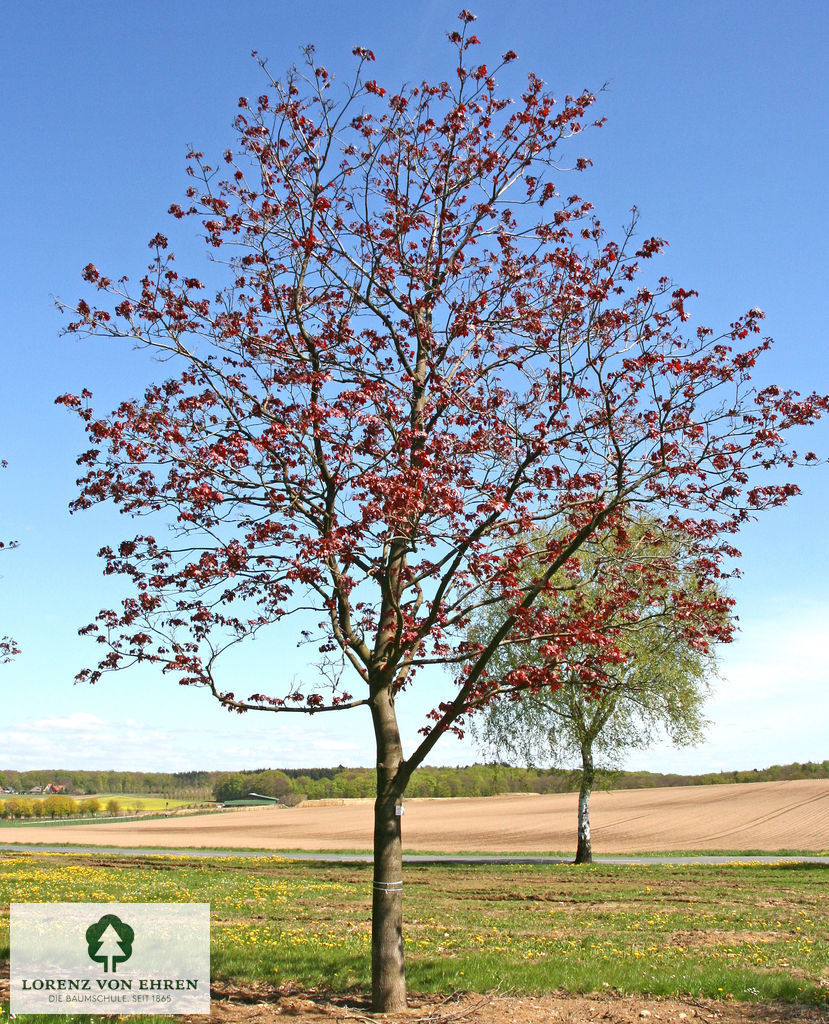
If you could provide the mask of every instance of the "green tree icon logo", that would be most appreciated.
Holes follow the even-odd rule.
[[[104,964],[104,971],[116,972],[116,963],[122,963],[129,959],[132,953],[132,943],[134,939],[134,931],[129,925],[123,922],[115,915],[106,914],[87,929],[85,935],[88,946],[88,954],[93,961]]]

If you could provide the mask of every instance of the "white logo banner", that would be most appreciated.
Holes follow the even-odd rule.
[[[14,1013],[89,1014],[197,1014],[210,1012],[210,904],[119,903],[115,904],[76,903],[30,904],[12,903],[10,910],[10,1011]]]

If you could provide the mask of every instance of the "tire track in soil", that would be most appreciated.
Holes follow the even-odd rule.
[[[710,842],[725,838],[758,826],[785,815],[790,814],[808,805],[827,799],[829,793],[825,792],[816,794],[764,815],[759,816],[730,829],[701,837],[701,841]]]

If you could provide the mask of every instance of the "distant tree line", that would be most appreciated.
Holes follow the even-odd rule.
[[[62,798],[106,794],[152,795],[179,799],[224,801],[243,799],[253,792],[291,804],[302,800],[374,797],[374,769],[337,767],[325,768],[291,769],[262,769],[232,773],[215,771],[209,772],[163,773],[46,770],[26,771],[0,770],[0,789],[12,789],[14,794],[0,793],[4,805],[27,795],[31,789],[51,784],[66,787]],[[564,768],[530,769],[494,764],[480,764],[458,767],[425,767],[414,775],[407,792],[408,797],[468,797],[527,792],[544,793],[569,792],[579,788],[579,773]],[[829,778],[829,761],[796,763],[746,771],[731,771],[693,775],[631,771],[604,772],[597,786],[606,789],[629,789],[821,778]],[[46,801],[37,799],[27,803],[43,805]],[[34,808],[29,817],[43,812]]]
[[[106,794],[154,795],[176,799],[197,800],[208,800],[212,798],[213,788],[217,779],[223,773],[194,771],[177,773],[44,769],[28,771],[0,770],[0,789],[11,788],[18,794],[27,793],[35,787],[44,787],[49,784],[63,787],[66,793],[73,796]]]
[[[214,782],[214,796],[219,801],[243,800],[253,793],[274,798],[292,805],[302,800],[372,797],[375,791],[374,769],[337,767],[330,769],[272,769],[224,774]],[[408,797],[467,797],[529,792],[544,794],[578,790],[580,773],[572,770],[523,768],[494,764],[473,766],[422,768],[412,778],[407,793]],[[689,775],[625,771],[604,771],[596,786],[606,789],[629,789],[821,778],[829,778],[829,761],[772,766],[763,770],[737,771]]]

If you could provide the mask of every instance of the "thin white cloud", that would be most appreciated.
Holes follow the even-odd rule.
[[[30,723],[30,728],[47,732],[74,732],[100,728],[107,723],[98,716],[85,712],[74,712],[68,715],[43,718],[35,720]]]

